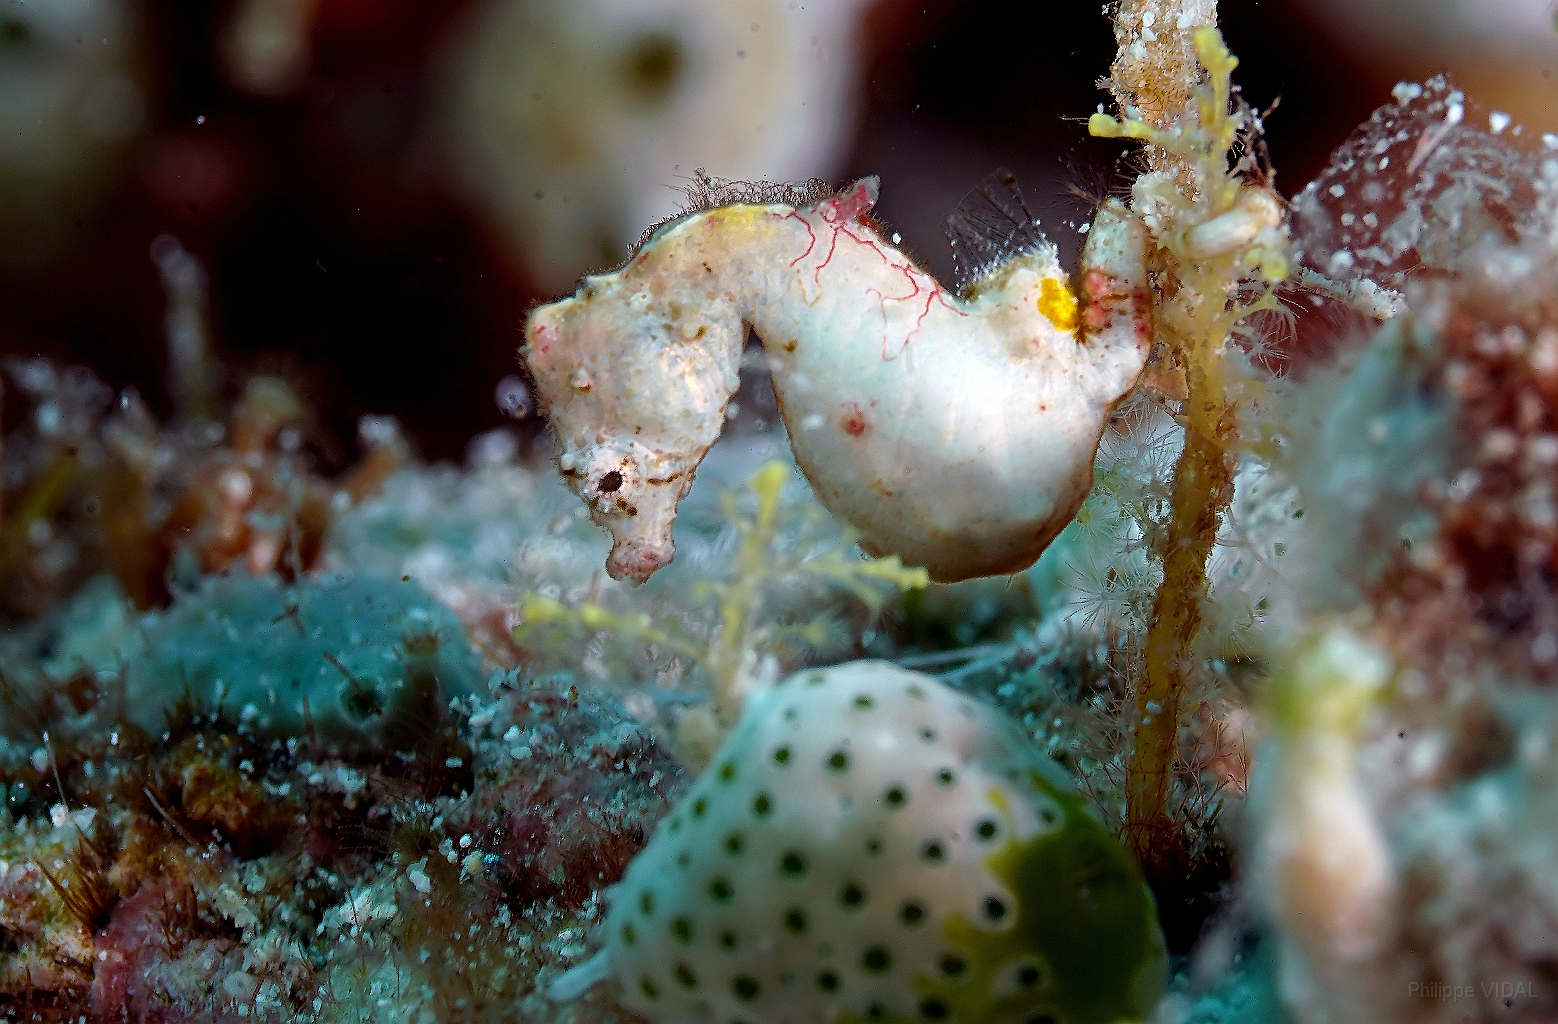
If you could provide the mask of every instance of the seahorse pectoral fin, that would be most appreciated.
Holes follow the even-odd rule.
[[[1018,255],[1052,247],[1039,225],[1039,219],[1027,206],[1014,174],[1002,166],[992,172],[967,194],[947,219],[944,228],[952,253],[956,290],[965,294],[973,283],[996,270]]]

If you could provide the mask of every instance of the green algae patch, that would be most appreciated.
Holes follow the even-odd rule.
[[[1027,839],[1011,838],[987,858],[986,865],[1018,898],[1003,915],[1012,918],[1009,927],[994,931],[955,917],[942,928],[950,950],[939,975],[915,978],[915,989],[921,994],[920,1019],[948,1019],[964,1023],[1013,1021],[1027,1024],[1093,1024],[1146,1018],[1164,988],[1167,960],[1153,898],[1132,858],[1102,824],[1087,814],[1080,799],[1057,790],[1035,770],[1030,780],[1064,808],[1066,822],[1056,831],[1042,831]]]

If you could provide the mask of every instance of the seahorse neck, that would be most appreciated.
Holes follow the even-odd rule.
[[[805,251],[817,232],[810,222],[817,215],[782,205],[739,204],[700,212],[675,229],[673,258],[680,262],[680,276],[698,285],[691,291],[716,308],[723,306],[747,324],[758,328],[773,304],[788,298],[796,257]]]

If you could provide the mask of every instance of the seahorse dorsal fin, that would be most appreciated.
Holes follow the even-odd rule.
[[[952,251],[955,285],[959,291],[965,291],[970,283],[986,275],[1018,254],[1034,250],[1049,243],[1039,227],[1039,220],[1027,207],[1014,175],[1002,166],[992,172],[970,191],[947,218],[945,229]]]

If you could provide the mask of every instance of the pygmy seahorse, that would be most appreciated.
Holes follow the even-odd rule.
[[[606,565],[612,577],[640,582],[673,559],[672,522],[698,465],[725,422],[749,326],[762,341],[795,457],[823,505],[860,531],[862,548],[873,554],[895,553],[941,582],[1019,571],[1032,563],[1077,511],[1091,484],[1093,457],[1111,409],[1133,386],[1145,363],[1151,332],[1145,261],[1146,228],[1117,201],[1098,210],[1082,254],[1080,295],[1073,290],[1050,242],[1039,240],[974,280],[961,295],[950,292],[889,241],[868,217],[879,187],[874,176],[811,205],[740,203],[699,210],[661,227],[619,270],[585,278],[576,294],[532,311],[522,352],[557,437],[560,471],[615,540]]]

